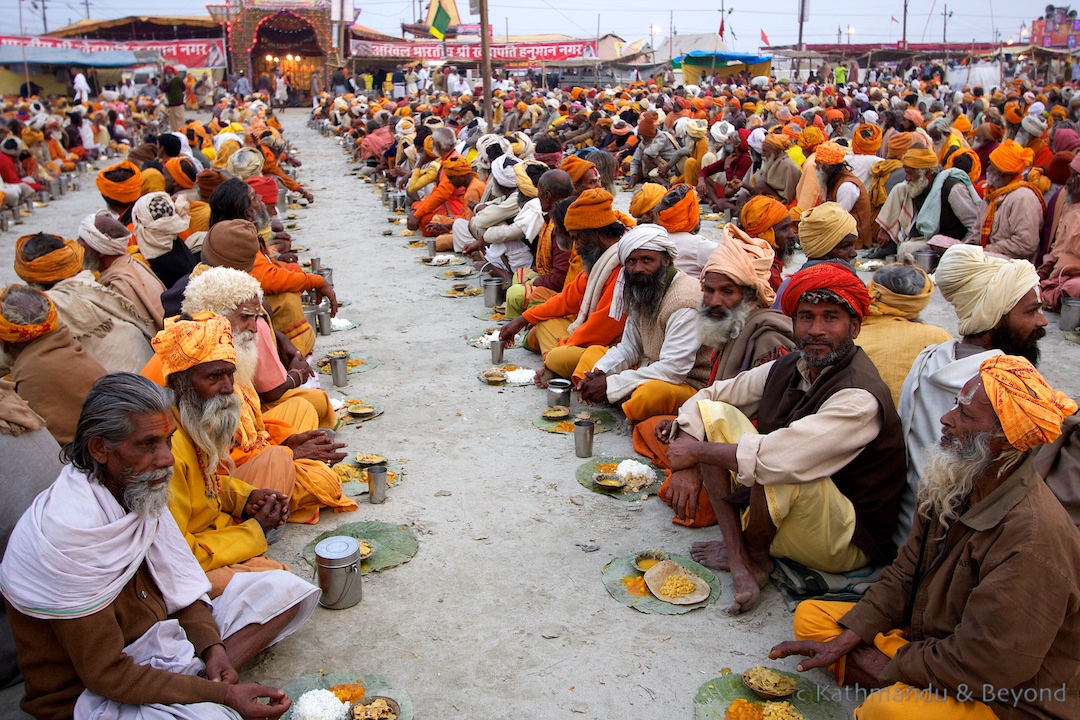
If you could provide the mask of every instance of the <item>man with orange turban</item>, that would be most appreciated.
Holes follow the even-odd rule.
[[[1024,172],[1032,165],[1033,151],[1007,139],[990,154],[986,177],[986,192],[976,226],[979,232],[979,241],[986,252],[1009,258],[1033,259],[1038,248],[1045,207],[1043,196],[1039,188],[1024,180]]]
[[[879,126],[867,123],[863,123],[857,127],[852,140],[852,148],[857,155],[876,155],[881,145],[882,139],[882,131]]]
[[[555,376],[569,378],[573,376],[586,349],[592,346],[612,346],[622,335],[625,318],[611,318],[610,311],[620,270],[617,242],[628,229],[612,208],[613,196],[603,189],[590,189],[581,194],[567,209],[563,224],[582,263],[582,269],[561,292],[539,305],[526,309],[521,316],[507,324],[500,332],[500,338],[509,343],[520,331],[532,326],[524,342],[525,347],[544,356],[545,369],[538,373],[538,382],[545,386],[547,381]]]
[[[560,168],[568,173],[571,178],[575,195],[579,195],[586,190],[601,187],[599,172],[593,163],[576,155],[570,155],[563,160]]]
[[[8,356],[10,363],[10,377],[17,393],[44,420],[49,431],[61,446],[71,442],[74,437],[81,406],[95,381],[108,373],[79,343],[60,319],[55,305],[46,294],[36,288],[12,284],[0,290],[0,349]]]
[[[797,163],[786,151],[791,144],[790,139],[780,133],[769,133],[764,136],[761,152],[762,160],[761,166],[749,179],[752,189],[751,194],[757,195],[762,194],[776,198],[785,204],[789,204],[795,200],[798,184],[803,172]]]
[[[655,111],[648,111],[639,118],[639,136],[641,140],[632,156],[629,174],[629,186],[634,187],[640,179],[651,178],[655,176],[656,180],[666,184],[676,175],[682,176],[683,162],[691,153],[692,147],[682,147],[671,131],[657,128]]]
[[[700,210],[696,190],[689,185],[680,184],[672,186],[656,206],[658,224],[665,229],[671,242],[675,245],[677,252],[674,262],[675,268],[694,277],[699,277],[702,269],[717,246],[716,242],[698,233],[700,229]]]
[[[759,195],[752,198],[745,203],[740,213],[740,226],[750,237],[764,239],[775,253],[771,264],[769,284],[775,292],[780,286],[782,281],[782,272],[785,265],[795,254],[795,227],[788,210],[782,203],[770,197]]]
[[[126,160],[102,170],[97,175],[96,184],[110,212],[126,225],[131,224],[131,209],[142,193],[141,188],[141,173],[139,168],[129,161]]]
[[[1058,678],[1075,676],[1076,662],[1069,655],[1080,632],[1080,616],[1074,608],[1080,570],[1058,559],[1080,554],[1080,539],[1072,521],[1035,468],[1030,451],[1059,437],[1063,420],[1078,409],[1075,402],[1051,388],[1027,360],[1001,355],[983,361],[975,375],[968,377],[954,406],[940,420],[938,442],[933,446],[919,492],[919,522],[892,563],[858,603],[807,601],[799,605],[794,617],[794,642],[780,643],[769,652],[772,659],[802,655],[798,670],[831,666],[840,685],[872,675],[881,689],[867,696],[855,712],[855,718],[897,717],[970,720],[1013,717],[1071,718],[1080,713],[1080,697]],[[957,582],[957,570],[971,558],[978,558],[978,583]],[[1001,623],[1000,618],[1015,613],[1019,603],[1023,605],[1025,622]],[[1016,654],[1016,647],[1038,647],[1040,651]],[[1051,684],[1062,689],[1056,694],[1039,691]]]
[[[775,559],[787,559],[820,572],[838,573],[889,562],[896,554],[891,534],[896,525],[901,490],[905,487],[905,458],[900,424],[887,387],[869,359],[854,343],[871,301],[866,289],[853,273],[829,262],[796,272],[782,300],[783,313],[792,318],[796,351],[709,386],[684,403],[675,422],[657,426],[658,437],[671,438],[673,425],[678,425],[679,437],[669,443],[668,458],[672,474],[667,502],[683,521],[695,518],[703,487],[722,531],[723,542],[696,543],[690,551],[695,560],[711,567],[731,569],[735,592],[728,613],[739,614],[756,605]]]
[[[665,187],[657,183],[647,182],[642,184],[640,189],[632,197],[629,208],[630,215],[640,223],[657,223],[657,206],[665,196],[667,192]]]
[[[846,157],[842,147],[831,141],[818,146],[815,155],[816,175],[821,194],[819,199],[824,202],[836,202],[854,217],[858,226],[856,249],[866,248],[871,246],[876,231],[869,195],[863,183],[852,171],[846,162]]]

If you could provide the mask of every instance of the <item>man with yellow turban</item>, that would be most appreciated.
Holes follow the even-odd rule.
[[[667,189],[658,183],[647,182],[642,184],[640,188],[633,196],[629,207],[629,213],[639,223],[657,223],[657,206],[665,197]]]
[[[919,491],[919,522],[894,560],[858,603],[811,601],[800,603],[793,620],[795,641],[774,646],[770,659],[801,655],[798,671],[830,667],[841,686],[872,677],[879,690],[868,695],[854,713],[856,719],[906,717],[930,720],[984,720],[1027,717],[1072,718],[1080,713],[1073,648],[1080,633],[1080,613],[1076,611],[1080,566],[1060,559],[1080,557],[1080,538],[1071,519],[1035,469],[1031,451],[1054,440],[1061,432],[1062,421],[1078,409],[1075,402],[1051,388],[1026,359],[1000,355],[982,361],[973,374],[965,377],[955,405],[942,416]],[[1022,606],[1023,622],[1002,622],[1001,618],[1014,616]]]
[[[1038,291],[1039,277],[1033,265],[1025,260],[1009,260],[988,256],[977,246],[958,244],[945,251],[935,273],[935,280],[943,295],[957,313],[960,338],[929,347],[918,355],[902,387],[898,409],[903,423],[908,456],[908,490],[903,500],[900,529],[895,538],[900,542],[912,525],[917,487],[925,469],[925,449],[937,443],[939,418],[954,405],[963,384],[987,358],[1004,353],[1024,356],[1036,362],[1039,356],[1038,342],[1045,334],[1046,319],[1042,312]]]
[[[987,252],[1010,258],[1033,259],[1038,248],[1045,207],[1043,196],[1039,188],[1024,180],[1024,172],[1033,164],[1033,152],[1010,140],[1005,140],[989,156],[989,165],[986,172],[986,192],[976,225],[979,232],[979,242]]]
[[[566,210],[564,225],[582,262],[582,270],[558,294],[539,305],[526,309],[521,316],[507,324],[500,332],[500,338],[509,343],[523,329],[533,325],[524,342],[525,347],[544,356],[545,369],[538,373],[538,383],[544,386],[554,376],[569,378],[573,376],[586,349],[593,346],[612,346],[622,335],[625,318],[613,318],[610,313],[620,269],[617,242],[628,229],[612,209],[612,195],[603,189],[590,189],[581,194]]]
[[[782,273],[785,266],[795,254],[795,226],[788,210],[782,203],[768,196],[754,196],[744,204],[740,214],[740,226],[750,237],[764,239],[773,250],[774,254],[771,266],[769,284],[775,292],[782,284]]]
[[[9,358],[11,379],[18,395],[44,420],[49,431],[61,447],[71,442],[74,437],[81,406],[94,383],[108,372],[82,346],[60,320],[56,307],[47,295],[36,288],[12,284],[0,290],[0,348]]]
[[[819,572],[842,573],[868,565],[884,565],[896,555],[891,535],[896,524],[900,493],[905,483],[904,449],[899,422],[887,387],[865,353],[853,344],[871,302],[866,288],[854,274],[830,262],[796,272],[782,301],[782,312],[792,319],[796,351],[707,387],[684,403],[675,422],[657,425],[658,438],[669,440],[668,459],[672,474],[667,502],[684,522],[696,517],[702,489],[706,491],[724,541],[694,544],[690,551],[695,560],[707,566],[731,570],[735,593],[728,613],[739,614],[755,606],[775,559],[788,559]],[[669,441],[676,425],[679,437]]]
[[[677,249],[674,265],[677,269],[698,278],[709,257],[716,248],[716,242],[699,234],[700,226],[700,209],[696,191],[692,186],[680,183],[671,187],[656,206],[657,222],[667,231],[668,237]]]
[[[429,215],[422,219],[423,235],[427,237],[436,236],[436,249],[441,252],[454,250],[452,230],[453,223],[458,219],[468,222],[473,218],[475,206],[481,201],[486,184],[478,178],[468,160],[459,155],[448,158],[438,166],[445,178],[453,188],[453,192],[443,205],[439,206]]]

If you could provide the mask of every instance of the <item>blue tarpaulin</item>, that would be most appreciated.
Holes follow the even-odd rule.
[[[690,59],[689,64],[697,65],[714,62],[719,63],[736,63],[748,65],[754,65],[771,62],[773,56],[758,56],[754,55],[728,52],[713,52],[698,50],[694,50],[674,58],[673,63],[679,65]]]
[[[26,46],[25,51],[25,61],[30,64],[53,65],[73,65],[81,67],[126,67],[141,64],[135,52],[124,50],[97,52],[85,52],[73,49]],[[12,65],[24,63],[23,48],[16,46],[0,45],[0,65]]]

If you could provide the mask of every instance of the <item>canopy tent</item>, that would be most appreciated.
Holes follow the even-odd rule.
[[[29,64],[88,67],[126,67],[140,64],[139,52],[127,50],[88,52],[66,48],[25,46],[25,62]],[[12,45],[0,45],[0,65],[21,65],[24,61],[24,48]]]
[[[673,67],[682,69],[683,84],[698,84],[702,76],[716,73],[721,79],[727,79],[747,69],[753,76],[770,74],[772,57],[728,52],[729,51],[715,52],[693,50],[673,59],[672,63]]]

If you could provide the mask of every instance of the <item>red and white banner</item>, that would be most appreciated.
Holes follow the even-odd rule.
[[[87,53],[121,51],[144,52],[148,51],[160,53],[165,62],[185,65],[189,68],[218,67],[225,67],[225,51],[224,40],[209,40],[140,41],[120,42],[96,41],[42,37],[0,35],[0,46],[72,50]]]
[[[434,61],[444,60],[481,61],[481,43],[445,43],[445,52],[443,43],[385,42],[373,42],[353,39],[351,45],[352,56]],[[555,62],[564,60],[596,57],[596,40],[571,40],[570,41],[539,43],[491,43],[490,48],[490,59],[495,62],[513,62],[532,61]]]

